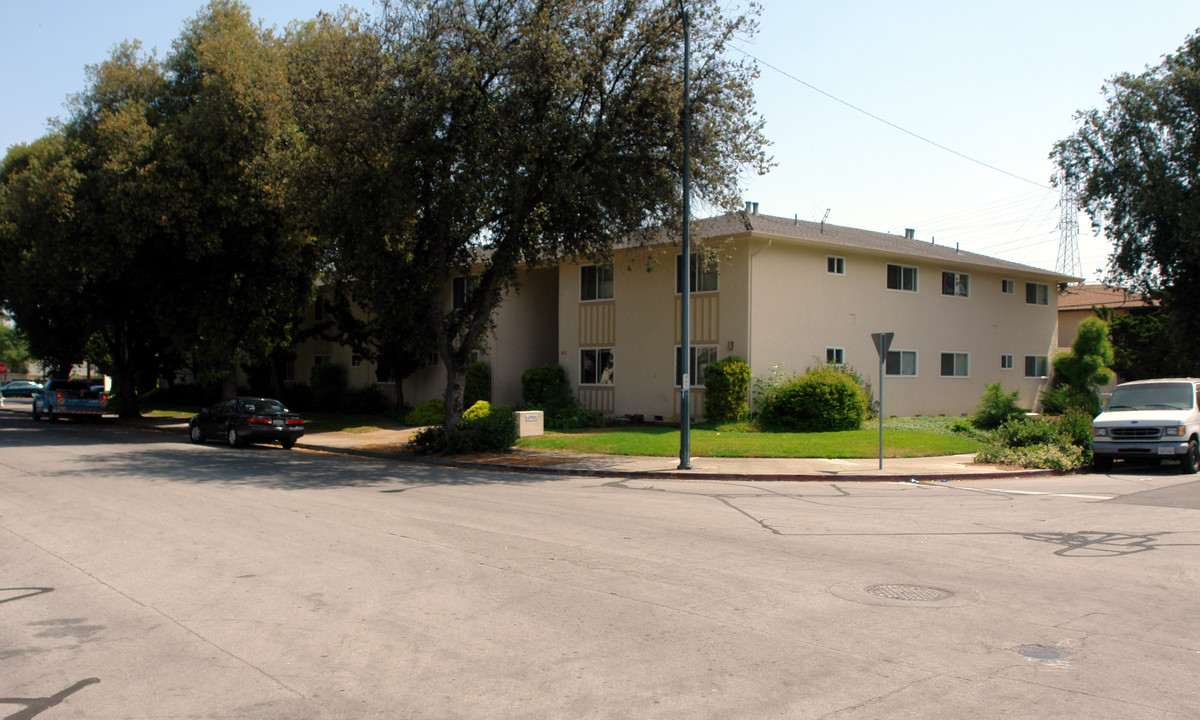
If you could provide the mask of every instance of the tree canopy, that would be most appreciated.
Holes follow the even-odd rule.
[[[1077,189],[1083,207],[1114,244],[1109,266],[1110,282],[1161,297],[1173,331],[1174,340],[1194,375],[1200,371],[1200,241],[1200,34],[1194,34],[1172,55],[1167,55],[1160,64],[1137,75],[1124,73],[1104,84],[1106,107],[1077,113],[1078,131],[1056,145],[1051,155],[1062,171],[1062,181]]]

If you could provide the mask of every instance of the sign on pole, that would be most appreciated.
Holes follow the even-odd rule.
[[[893,331],[883,333],[873,333],[871,337],[879,356],[880,363],[879,380],[879,405],[878,409],[879,431],[879,469],[883,470],[883,435],[882,431],[883,417],[883,382],[886,359],[895,334]]]

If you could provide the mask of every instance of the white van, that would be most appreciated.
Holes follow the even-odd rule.
[[[1098,471],[1107,472],[1117,458],[1156,462],[1166,459],[1180,461],[1182,472],[1192,474],[1200,471],[1200,378],[1172,378],[1128,382],[1117,386],[1105,410],[1093,420],[1093,465]]]

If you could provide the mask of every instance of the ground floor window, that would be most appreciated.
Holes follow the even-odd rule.
[[[688,372],[691,387],[705,387],[704,374],[710,364],[718,361],[716,345],[705,345],[703,346],[690,346],[689,351],[690,359],[688,365]],[[682,387],[683,364],[682,359],[682,346],[676,346],[675,361],[675,387]]]
[[[887,355],[885,365],[885,375],[890,376],[917,376],[917,355],[916,351],[903,350],[890,350]]]
[[[610,348],[586,348],[580,350],[580,385],[612,385],[614,381],[614,351]]]
[[[1048,356],[1025,356],[1025,377],[1034,378],[1042,378],[1048,375]]]
[[[941,376],[946,377],[967,377],[969,374],[969,355],[964,353],[945,352],[941,354]]]

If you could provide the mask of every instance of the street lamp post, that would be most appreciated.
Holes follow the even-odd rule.
[[[682,169],[683,191],[681,324],[681,414],[680,461],[678,469],[684,470],[691,469],[690,454],[690,287],[691,279],[690,242],[690,67],[689,18],[684,0],[679,0],[683,24],[684,49],[683,98],[682,122],[683,126],[683,165]]]

